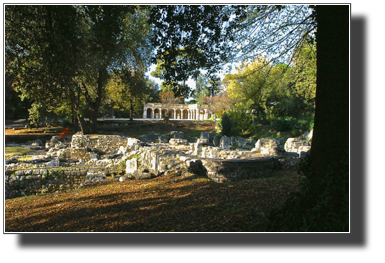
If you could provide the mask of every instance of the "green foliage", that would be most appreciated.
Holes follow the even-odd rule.
[[[105,89],[111,73],[114,69],[126,66],[144,71],[147,65],[150,51],[148,37],[150,30],[148,22],[148,7],[141,8],[133,5],[119,6],[110,5],[64,6],[46,5],[14,6],[8,5],[6,9],[6,71],[22,97],[38,104],[43,103],[54,109],[61,106],[63,100],[70,104],[74,113],[76,113],[82,127],[83,132],[88,132],[83,116],[82,110],[86,109],[90,122],[90,128],[92,132],[96,132],[96,121],[102,102],[106,94]],[[38,112],[33,108],[33,115]]]
[[[223,81],[229,96],[235,103],[231,109],[243,108],[243,111],[253,113],[255,117],[255,122],[259,124],[271,124],[271,127],[277,131],[291,131],[293,136],[296,136],[303,132],[311,130],[314,116],[314,111],[316,71],[315,46],[306,43],[297,48],[294,55],[294,62],[291,66],[281,63],[274,65],[269,64],[263,56],[250,62],[245,61],[239,68],[237,74],[228,74]],[[244,116],[239,116],[239,118],[244,118]],[[297,77],[300,73],[301,77]]]
[[[247,137],[251,135],[254,129],[253,122],[253,115],[241,110],[229,110],[224,113],[221,119],[217,124],[221,131],[221,135],[232,136],[242,136]]]
[[[35,103],[33,103],[31,107],[28,111],[29,111],[29,115],[28,119],[32,125],[33,124],[34,124],[38,126],[41,118],[41,104]]]
[[[349,231],[349,154],[347,151],[340,159],[336,160],[325,169],[323,173],[312,170],[307,157],[300,164],[301,171],[304,176],[301,185],[301,191],[297,193],[292,194],[285,203],[283,207],[272,212],[270,216],[270,227],[272,231],[295,232],[345,232]]]
[[[239,136],[244,136],[246,137],[251,135],[253,131],[253,115],[242,110],[231,110],[227,112],[231,121],[232,125],[232,131],[231,133],[236,136],[241,135]]]
[[[309,118],[299,119],[291,117],[278,117],[272,122],[271,127],[277,131],[281,132],[284,131],[291,131],[291,135],[295,137],[307,131],[311,130],[314,124],[314,122],[313,118]]]
[[[149,100],[157,100],[158,95],[157,92],[158,86],[149,79],[145,77],[144,72],[138,71],[134,71],[134,69],[125,67],[119,70],[115,70],[111,75],[111,77],[106,87],[106,91],[107,95],[104,103],[107,107],[111,107],[116,110],[121,111],[130,111],[129,117],[133,119],[133,115],[142,115],[143,103]]]
[[[229,42],[232,38],[230,31],[226,30],[231,14],[228,10],[231,6],[211,5],[161,5],[152,8],[151,13],[150,20],[153,26],[153,34],[151,38],[151,42],[155,48],[153,63],[157,63],[160,67],[156,74],[161,75],[164,80],[169,84],[187,81],[190,76],[197,79],[201,69],[208,71],[208,75],[215,73],[230,54]]]
[[[276,130],[279,131],[283,131],[290,130],[292,127],[292,123],[289,122],[292,121],[287,119],[289,118],[278,117],[278,118],[274,120],[271,126]]]
[[[232,123],[229,116],[228,116],[227,112],[225,112],[222,117],[220,121],[216,124],[221,128],[221,135],[231,136],[232,134]]]
[[[173,92],[175,97],[177,98],[181,98],[186,99],[190,96],[191,92],[191,88],[185,84],[189,77],[190,76],[183,71],[178,73],[178,78],[167,78],[168,75],[167,75],[170,69],[167,69],[163,60],[157,60],[157,66],[155,70],[155,71],[150,72],[153,77],[159,78],[164,80],[161,84],[161,90],[164,91],[171,91]],[[172,67],[176,67],[177,65],[178,64],[174,63],[173,62]],[[177,70],[175,69],[173,68],[173,70]]]

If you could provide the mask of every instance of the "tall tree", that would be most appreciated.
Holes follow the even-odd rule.
[[[97,129],[97,118],[102,99],[105,94],[105,89],[110,76],[111,69],[128,65],[134,68],[142,68],[146,66],[149,49],[149,44],[147,42],[149,31],[149,27],[147,23],[147,14],[145,9],[142,9],[138,6],[79,6],[79,12],[82,16],[82,27],[84,40],[83,45],[83,52],[88,55],[83,58],[85,64],[76,80],[87,102],[90,122],[90,132],[95,133]]]
[[[11,75],[18,79],[18,87],[24,95],[37,101],[46,97],[66,95],[71,99],[72,106],[77,115],[84,133],[96,132],[97,126],[96,120],[102,99],[105,94],[105,88],[113,68],[129,65],[133,67],[146,67],[150,51],[148,39],[149,29],[147,7],[143,8],[136,6],[6,6],[6,57],[8,69]],[[87,104],[90,121],[90,127],[86,125],[79,106],[79,98],[84,98]]]
[[[232,47],[236,53],[234,59],[238,59],[247,60],[268,55],[272,65],[282,62],[289,64],[288,60],[292,59],[295,49],[310,37],[314,37],[315,23],[315,14],[309,6],[305,5],[251,5],[247,6],[242,6],[238,7],[238,14],[230,23],[236,28],[233,33],[234,37],[234,43]]]
[[[313,147],[310,162],[320,177],[324,167],[347,153],[349,149],[349,5],[337,6],[325,6],[321,5],[316,7],[316,11],[318,27],[317,32],[317,78],[316,101],[316,110],[313,140]]]
[[[305,6],[248,6],[246,10],[254,10],[254,12],[245,12],[233,21],[240,23],[239,34],[249,41],[242,49],[244,58],[253,57],[257,54],[268,54],[273,62],[287,61],[292,62],[294,50],[307,40],[307,36],[315,37],[317,44],[317,85],[316,89],[314,130],[311,153],[307,162],[303,164],[302,170],[306,178],[302,190],[289,199],[283,208],[273,213],[270,218],[272,223],[271,230],[276,231],[349,231],[349,225],[349,5],[318,5],[312,10]]]
[[[228,22],[230,18],[230,12],[226,12],[227,6],[211,5],[168,5],[164,6],[156,6],[152,9],[151,16],[154,31],[152,42],[155,48],[154,64],[160,60],[164,79],[170,82],[185,81],[191,76],[196,79],[199,73],[199,69],[207,69],[209,75],[214,74],[222,63],[226,60],[230,50],[228,44],[232,37],[229,30],[224,30],[229,26]]]
[[[5,54],[6,70],[16,89],[19,93],[22,100],[27,99],[31,101],[35,110],[39,110],[41,104],[54,107],[58,103],[55,99],[65,92],[69,86],[74,85],[72,78],[74,76],[76,69],[73,65],[76,65],[77,47],[78,40],[75,29],[78,22],[75,9],[70,6],[49,6],[7,5],[5,8],[5,44],[6,50]]]
[[[161,83],[161,87],[163,91],[170,91],[174,92],[174,96],[182,101],[185,99],[189,98],[191,93],[191,89],[186,83],[188,76],[184,74],[183,75],[182,77],[167,79],[167,71],[164,67],[164,62],[158,59],[158,63],[156,68],[152,73],[151,71],[151,76],[165,80]],[[176,63],[172,64],[176,66]]]

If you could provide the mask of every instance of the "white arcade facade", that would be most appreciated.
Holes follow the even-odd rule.
[[[145,119],[162,119],[165,115],[168,110],[170,113],[170,119],[199,120],[206,120],[211,118],[212,114],[208,109],[208,105],[192,104],[179,104],[165,105],[161,103],[148,103],[144,104],[143,117]]]

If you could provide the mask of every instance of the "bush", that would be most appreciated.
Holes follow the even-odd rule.
[[[232,134],[232,124],[230,118],[227,113],[226,111],[223,115],[219,124],[221,129],[221,133],[222,135],[231,136]]]
[[[299,129],[303,132],[312,130],[314,125],[314,120],[313,116],[309,116],[311,117],[307,117],[300,120],[298,120],[298,122],[296,126]]]
[[[220,129],[221,127],[221,133],[222,135],[231,136],[249,136],[254,130],[253,121],[253,116],[250,114],[240,110],[239,111],[229,110],[224,113],[221,120],[217,124]]]
[[[291,130],[295,127],[297,122],[296,118],[288,117],[278,117],[273,121],[271,125],[273,129],[274,129],[277,131],[284,131]]]
[[[291,131],[292,135],[296,136],[303,132],[312,130],[313,129],[314,121],[313,117],[308,117],[299,119],[291,117],[278,117],[272,122],[271,127],[277,131]]]

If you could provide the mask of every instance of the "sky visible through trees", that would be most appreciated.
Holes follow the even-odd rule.
[[[218,70],[218,75],[222,81],[228,73],[232,74],[236,72],[242,61],[262,56],[267,57],[272,61],[285,63],[289,64],[292,63],[292,58],[295,47],[300,45],[306,35],[314,41],[315,26],[313,8],[305,5],[289,5],[284,7],[278,6],[268,8],[265,6],[243,6],[244,17],[238,17],[234,14],[231,15],[230,20],[237,21],[238,27],[235,33],[235,39],[232,44],[234,54],[229,62],[223,65],[222,70]],[[152,64],[146,74],[160,85],[163,80],[151,76],[151,72],[155,70],[156,65]],[[196,82],[190,77],[187,83],[190,87],[195,88]]]

